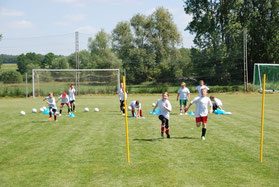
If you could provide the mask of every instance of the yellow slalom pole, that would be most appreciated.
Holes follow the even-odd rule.
[[[261,134],[260,149],[260,161],[262,164],[263,155],[262,157],[263,149],[263,135],[264,119],[264,111],[265,95],[265,85],[266,79],[266,75],[265,73],[263,79],[263,83],[262,98],[262,106],[261,121]]]
[[[125,75],[123,75],[123,87],[124,91],[123,89],[124,94],[124,98],[125,112],[125,119],[126,135],[126,139],[127,155],[127,160],[128,164],[130,162],[129,149],[129,141],[128,130],[128,126],[127,111],[127,105],[126,98],[127,100],[126,95],[126,87],[125,82],[126,84],[125,79]]]

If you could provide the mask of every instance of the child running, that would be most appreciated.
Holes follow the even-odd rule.
[[[196,90],[197,90],[200,97],[202,96],[201,93],[201,89],[204,89],[209,90],[209,89],[205,84],[204,86],[204,82],[205,81],[201,80],[200,79],[199,84],[196,88]]]
[[[70,114],[71,108],[69,102],[69,97],[66,93],[65,91],[63,94],[59,96],[56,102],[57,103],[61,98],[61,101],[59,115],[60,117],[62,115],[62,111],[64,104],[66,104],[68,108],[68,114]]]
[[[54,120],[55,122],[59,121],[57,119],[56,113],[57,109],[55,99],[52,92],[48,94],[50,95],[46,97],[43,101],[47,100],[46,103],[48,104],[49,112],[49,116],[48,120],[50,121],[52,117],[52,111],[54,116]]]
[[[143,117],[142,112],[141,104],[137,99],[136,101],[132,101],[130,104],[132,113],[132,116],[137,118],[138,117]]]
[[[153,109],[153,113],[155,113],[155,109],[158,107],[159,107],[158,116],[162,123],[161,124],[161,137],[164,137],[164,133],[165,131],[168,139],[169,137],[170,139],[169,129],[169,125],[170,113],[172,109],[171,103],[168,100],[168,92],[164,92],[162,95],[162,99],[160,99],[158,100],[156,105]],[[166,128],[166,131],[165,130]]]
[[[123,83],[121,83],[120,85],[120,89],[119,87],[117,94],[118,93],[119,98],[120,102],[120,111],[121,111],[123,115],[125,115],[125,111],[124,100],[124,92]],[[125,97],[126,95],[126,101],[127,99],[127,92],[126,90]]]
[[[75,110],[75,89],[73,84],[71,84],[69,90],[69,95],[70,107],[71,111],[77,112]]]
[[[212,104],[211,100],[207,96],[207,91],[205,88],[200,90],[202,95],[201,97],[197,97],[192,100],[186,109],[186,112],[194,102],[196,105],[195,115],[196,119],[196,126],[199,128],[202,122],[202,132],[201,139],[204,140],[205,140],[206,131],[207,129],[206,124],[207,126],[208,112],[208,104],[210,107],[210,113],[214,112],[213,111],[212,108]]]
[[[184,82],[181,83],[181,89],[180,87],[177,93],[177,102],[179,97],[180,101],[180,114],[181,116],[184,108],[185,115],[187,114],[186,111],[187,101],[189,101],[190,97],[190,92],[188,88],[186,87],[186,83]]]

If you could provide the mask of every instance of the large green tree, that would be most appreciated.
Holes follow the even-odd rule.
[[[88,46],[91,53],[91,57],[94,64],[96,64],[96,68],[100,69],[119,68],[121,67],[121,61],[115,54],[111,49],[111,36],[103,30],[101,30],[101,31],[97,33],[94,39],[93,38],[89,38],[89,46]]]

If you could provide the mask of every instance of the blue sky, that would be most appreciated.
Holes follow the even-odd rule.
[[[0,54],[19,54],[29,52],[33,52],[45,54],[48,52],[53,52],[56,54],[68,55],[74,52],[74,31],[80,31],[80,49],[87,49],[87,37],[94,37],[94,34],[102,29],[110,33],[115,27],[118,22],[123,21],[129,21],[134,14],[139,13],[147,15],[151,14],[156,8],[161,7],[167,8],[173,16],[174,21],[183,38],[183,46],[189,48],[193,45],[193,40],[194,36],[183,30],[191,20],[191,16],[184,13],[183,8],[183,0],[0,0],[0,33],[3,34],[3,38],[0,42]]]

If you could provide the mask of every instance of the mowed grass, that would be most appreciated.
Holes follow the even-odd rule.
[[[1,69],[3,72],[13,70],[17,70],[18,67],[17,64],[2,64],[1,67]]]
[[[77,97],[77,110],[75,119],[67,117],[65,108],[63,116],[58,118],[59,122],[47,122],[47,115],[30,113],[33,107],[38,109],[44,105],[42,98],[28,99],[0,99],[1,104],[0,127],[0,186],[278,186],[279,182],[279,119],[279,94],[267,94],[265,109],[264,146],[263,163],[259,163],[261,107],[261,94],[214,94],[223,101],[224,109],[234,114],[225,116],[211,114],[209,117],[206,141],[200,141],[201,128],[196,128],[194,116],[180,116],[178,103],[174,94],[169,97],[173,107],[170,122],[171,139],[160,139],[160,122],[156,116],[149,115],[151,104],[159,99],[161,95],[128,95],[128,103],[136,98],[142,102],[145,119],[129,118],[130,164],[127,163],[126,154],[126,143],[124,117],[119,113],[119,101],[117,96],[103,95],[97,95]],[[84,107],[90,107],[90,113],[83,112]],[[19,115],[20,109],[28,113],[24,116]],[[100,109],[99,113],[92,111],[96,106]],[[189,110],[194,111],[195,105]]]

